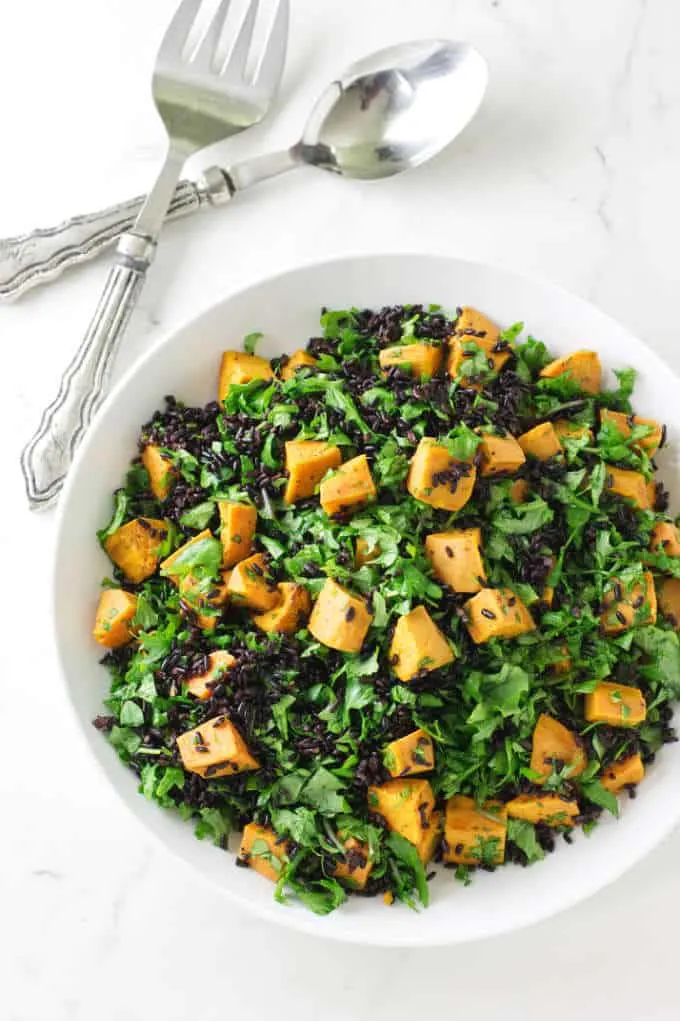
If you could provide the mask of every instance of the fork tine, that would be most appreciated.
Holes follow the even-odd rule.
[[[197,49],[192,57],[192,63],[195,67],[208,70],[215,64],[220,40],[231,4],[231,0],[221,0],[219,5]]]
[[[234,79],[243,79],[252,41],[253,34],[259,8],[259,0],[251,0],[244,16],[239,30],[224,67],[223,73]]]
[[[289,0],[279,0],[260,59],[253,77],[253,83],[264,88],[267,92],[273,92],[278,86],[284,69],[288,38],[289,8]]]
[[[203,0],[182,0],[165,33],[159,51],[158,58],[179,58],[186,43],[191,29],[194,24]]]

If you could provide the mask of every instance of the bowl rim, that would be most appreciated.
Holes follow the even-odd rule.
[[[327,920],[307,911],[289,912],[272,898],[269,902],[256,902],[236,891],[219,886],[219,893],[243,910],[265,921],[312,936],[357,946],[429,948],[476,942],[527,928],[576,906],[613,883],[644,858],[674,830],[680,821],[680,804],[679,800],[675,812],[657,818],[656,828],[641,833],[634,848],[624,848],[604,879],[601,875],[582,877],[577,890],[569,886],[557,900],[546,903],[535,898],[522,917],[511,922],[491,919],[483,930],[457,938],[454,933],[431,929],[408,936],[396,925],[386,926],[382,934],[358,933],[359,926],[337,928],[323,923]],[[190,328],[197,320],[237,297],[245,297],[263,286],[307,271],[360,262],[380,262],[425,259],[466,266],[475,271],[493,273],[558,295],[621,331],[649,358],[651,373],[656,368],[668,374],[680,384],[680,379],[660,354],[616,319],[585,298],[543,276],[520,272],[495,263],[416,248],[385,251],[349,251],[337,256],[300,260],[225,291],[220,298],[183,317],[180,322],[163,330],[150,346],[125,369],[100,406],[94,421],[101,419],[136,374],[178,334]],[[55,608],[58,595],[57,561],[70,494],[92,440],[93,431],[89,428],[77,450],[57,507],[50,577],[52,600],[51,629],[55,644],[60,681],[80,739],[97,769],[140,830],[208,889],[215,892],[216,884],[176,848],[172,846],[132,808],[127,804],[122,789],[111,781],[88,740],[68,680],[66,658]]]

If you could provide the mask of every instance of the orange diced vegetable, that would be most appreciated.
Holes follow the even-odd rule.
[[[134,636],[131,624],[136,614],[137,602],[137,597],[131,593],[121,589],[106,589],[101,592],[96,613],[93,635],[98,643],[108,648],[115,648],[127,644]]]
[[[422,671],[430,672],[453,661],[455,656],[445,637],[432,619],[424,606],[417,606],[411,612],[400,617],[397,622],[389,652],[391,666],[398,678],[406,683]]]
[[[316,640],[329,647],[344,652],[359,652],[374,617],[369,612],[363,599],[345,588],[329,577],[317,597],[308,625],[310,632]]]
[[[407,483],[408,490],[415,498],[436,508],[451,511],[460,510],[468,501],[472,495],[476,477],[476,469],[471,463],[459,461],[452,457],[445,446],[437,444],[435,440],[426,437],[421,439],[411,462]]]

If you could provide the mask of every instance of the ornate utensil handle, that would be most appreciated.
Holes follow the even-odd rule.
[[[38,230],[13,238],[0,240],[0,300],[13,300],[33,288],[56,279],[68,268],[95,258],[114,244],[122,234],[131,229],[143,205],[144,197],[139,197],[94,213],[75,217],[52,228]],[[185,180],[179,182],[169,207],[167,217],[173,219],[195,212],[203,206],[221,204],[232,196],[227,174],[215,167],[210,169],[196,182]]]
[[[89,328],[74,357],[64,374],[56,397],[46,409],[36,432],[22,452],[21,461],[29,503],[33,509],[46,506],[56,498],[62,486],[76,449],[104,398],[119,338],[123,332],[142,286],[154,247],[147,239],[128,233],[121,239],[117,261],[109,273],[103,293]]]

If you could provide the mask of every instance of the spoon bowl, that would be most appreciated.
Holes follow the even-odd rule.
[[[341,78],[333,82],[319,98],[309,118],[301,142],[291,151],[298,160],[351,178],[373,180],[389,177],[427,161],[448,145],[470,121],[480,106],[488,81],[488,68],[482,56],[468,43],[443,40],[424,40],[399,44],[382,50],[353,64]]]

